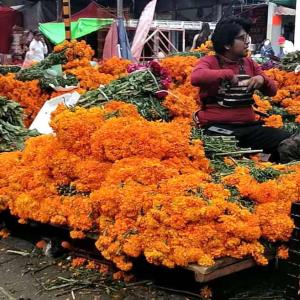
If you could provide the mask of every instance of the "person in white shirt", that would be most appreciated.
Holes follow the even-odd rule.
[[[281,58],[288,54],[296,51],[296,50],[293,43],[290,41],[285,39],[285,37],[281,36],[278,39],[278,44],[280,48],[280,50],[277,56],[280,58]]]
[[[30,44],[29,49],[32,53],[32,59],[39,62],[44,59],[45,56],[48,52],[47,46],[43,38],[41,33],[37,32],[35,32],[34,35],[34,37]]]
[[[48,52],[48,49],[46,44],[40,32],[34,32],[34,36],[29,46],[29,50],[27,52],[25,56],[25,60],[23,66],[23,67],[27,67],[34,63],[42,61],[45,57],[45,56]]]

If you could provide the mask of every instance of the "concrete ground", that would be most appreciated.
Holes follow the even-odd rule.
[[[0,300],[50,300],[55,299],[60,300],[105,300],[110,299],[123,300],[147,299],[152,300],[158,299],[165,300],[172,300],[195,299],[194,297],[188,297],[174,294],[174,293],[161,291],[149,286],[141,281],[141,285],[133,283],[126,288],[124,283],[112,280],[109,273],[105,276],[97,271],[77,269],[69,269],[71,257],[66,257],[59,259],[55,259],[47,257],[30,242],[10,235],[7,239],[0,239]]]
[[[0,300],[50,300],[54,299],[63,300],[104,300],[108,299],[133,300],[137,299],[154,300],[184,300],[201,299],[199,293],[202,286],[194,285],[194,275],[190,273],[183,273],[183,269],[175,269],[171,270],[156,267],[140,260],[134,264],[135,266],[133,273],[136,279],[128,285],[123,282],[112,280],[112,274],[117,271],[111,264],[103,260],[108,267],[108,273],[91,270],[70,268],[71,257],[69,252],[57,259],[45,256],[43,252],[35,247],[35,243],[45,235],[51,239],[57,237],[60,231],[51,232],[52,227],[38,225],[32,228],[25,225],[15,225],[8,228],[12,235],[5,239],[0,239]],[[215,282],[211,286],[214,291],[216,300],[285,300],[285,275],[274,264],[267,268],[258,267],[225,277]],[[72,253],[73,257],[79,255],[76,251]],[[186,292],[178,293],[173,290],[181,290]],[[66,239],[66,235],[59,239]]]

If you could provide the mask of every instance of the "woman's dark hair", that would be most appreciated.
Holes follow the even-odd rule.
[[[202,27],[200,31],[196,42],[196,46],[201,46],[201,44],[205,43],[208,39],[211,33],[209,24],[205,22],[202,25]]]
[[[41,31],[36,30],[34,32],[33,30],[33,35],[36,36],[40,36],[43,35],[39,32]]]
[[[232,16],[234,17],[223,18],[218,22],[214,31],[211,39],[213,44],[214,49],[218,54],[222,54],[226,51],[225,47],[227,45],[233,45],[234,41],[234,40],[242,29],[249,33],[252,25],[250,21],[246,19]]]

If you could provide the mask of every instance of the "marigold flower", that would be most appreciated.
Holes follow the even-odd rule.
[[[75,268],[77,268],[83,266],[86,262],[87,260],[85,258],[77,257],[78,258],[73,258],[71,262],[71,266]]]
[[[4,239],[8,237],[10,234],[10,233],[7,229],[3,228],[5,229],[1,229],[0,232],[0,238],[4,238]]]
[[[283,245],[281,246],[277,249],[277,257],[281,259],[285,260],[289,258],[289,248]]]

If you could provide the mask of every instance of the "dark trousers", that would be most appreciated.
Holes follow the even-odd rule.
[[[253,122],[246,124],[232,124],[216,123],[207,125],[204,127],[205,131],[205,134],[212,135],[219,135],[208,130],[209,126],[214,126],[232,131],[232,135],[236,137],[239,142],[239,146],[243,148],[251,148],[254,150],[258,150],[260,149],[267,153],[272,155],[272,160],[279,161],[279,157],[277,149],[280,143],[291,136],[291,134],[281,129],[274,128],[268,127],[264,127],[261,122]]]

